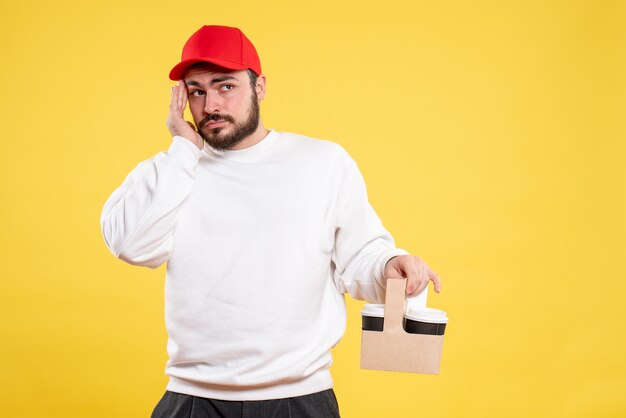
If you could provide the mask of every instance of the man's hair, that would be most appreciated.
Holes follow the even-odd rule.
[[[257,77],[256,73],[250,69],[247,70],[250,80],[250,84],[253,91],[257,91],[255,89],[256,85]]]
[[[208,62],[199,62],[192,65],[187,68],[186,72],[192,69],[199,68],[214,68],[218,69],[222,67],[220,67]],[[250,85],[253,91],[255,91],[257,79],[258,77],[255,72],[250,69],[246,69],[249,76],[250,81]]]

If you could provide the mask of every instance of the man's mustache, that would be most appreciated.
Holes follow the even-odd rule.
[[[199,129],[203,129],[204,126],[210,121],[225,121],[229,122],[234,123],[234,118],[228,114],[212,113],[213,114],[209,115],[200,121],[199,125]]]

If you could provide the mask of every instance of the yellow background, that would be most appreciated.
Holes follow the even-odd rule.
[[[204,23],[240,26],[257,46],[268,81],[268,96],[261,106],[265,126],[338,141],[356,158],[366,180],[373,205],[399,246],[423,257],[443,277],[443,294],[431,292],[430,305],[449,312],[440,376],[359,370],[361,302],[350,300],[347,335],[334,351],[333,374],[343,417],[626,417],[625,257],[626,209],[626,1],[365,1],[264,2],[148,1],[2,1],[0,8],[1,67],[0,237],[0,414],[4,417],[147,417],[165,389],[166,335],[163,322],[164,266],[154,271],[123,264],[107,251],[98,226],[102,204],[136,164],[167,148],[171,140],[165,127],[171,82],[166,78],[188,36]]]

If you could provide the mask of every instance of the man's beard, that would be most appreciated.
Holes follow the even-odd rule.
[[[219,150],[226,150],[230,149],[247,137],[254,133],[259,125],[260,113],[256,92],[254,89],[251,98],[251,105],[247,119],[240,123],[236,123],[232,116],[225,114],[214,113],[206,117],[198,124],[199,128],[198,131],[202,138],[213,148]],[[232,132],[224,134],[223,137],[219,135],[223,128],[221,127],[210,129],[206,133],[203,128],[207,122],[221,120],[227,121],[234,126]]]

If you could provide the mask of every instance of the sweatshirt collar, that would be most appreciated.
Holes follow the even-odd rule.
[[[261,141],[249,147],[238,150],[216,150],[206,143],[204,149],[209,155],[217,159],[238,162],[252,162],[257,160],[268,153],[275,145],[279,136],[279,133],[271,129],[270,129],[268,133]]]

